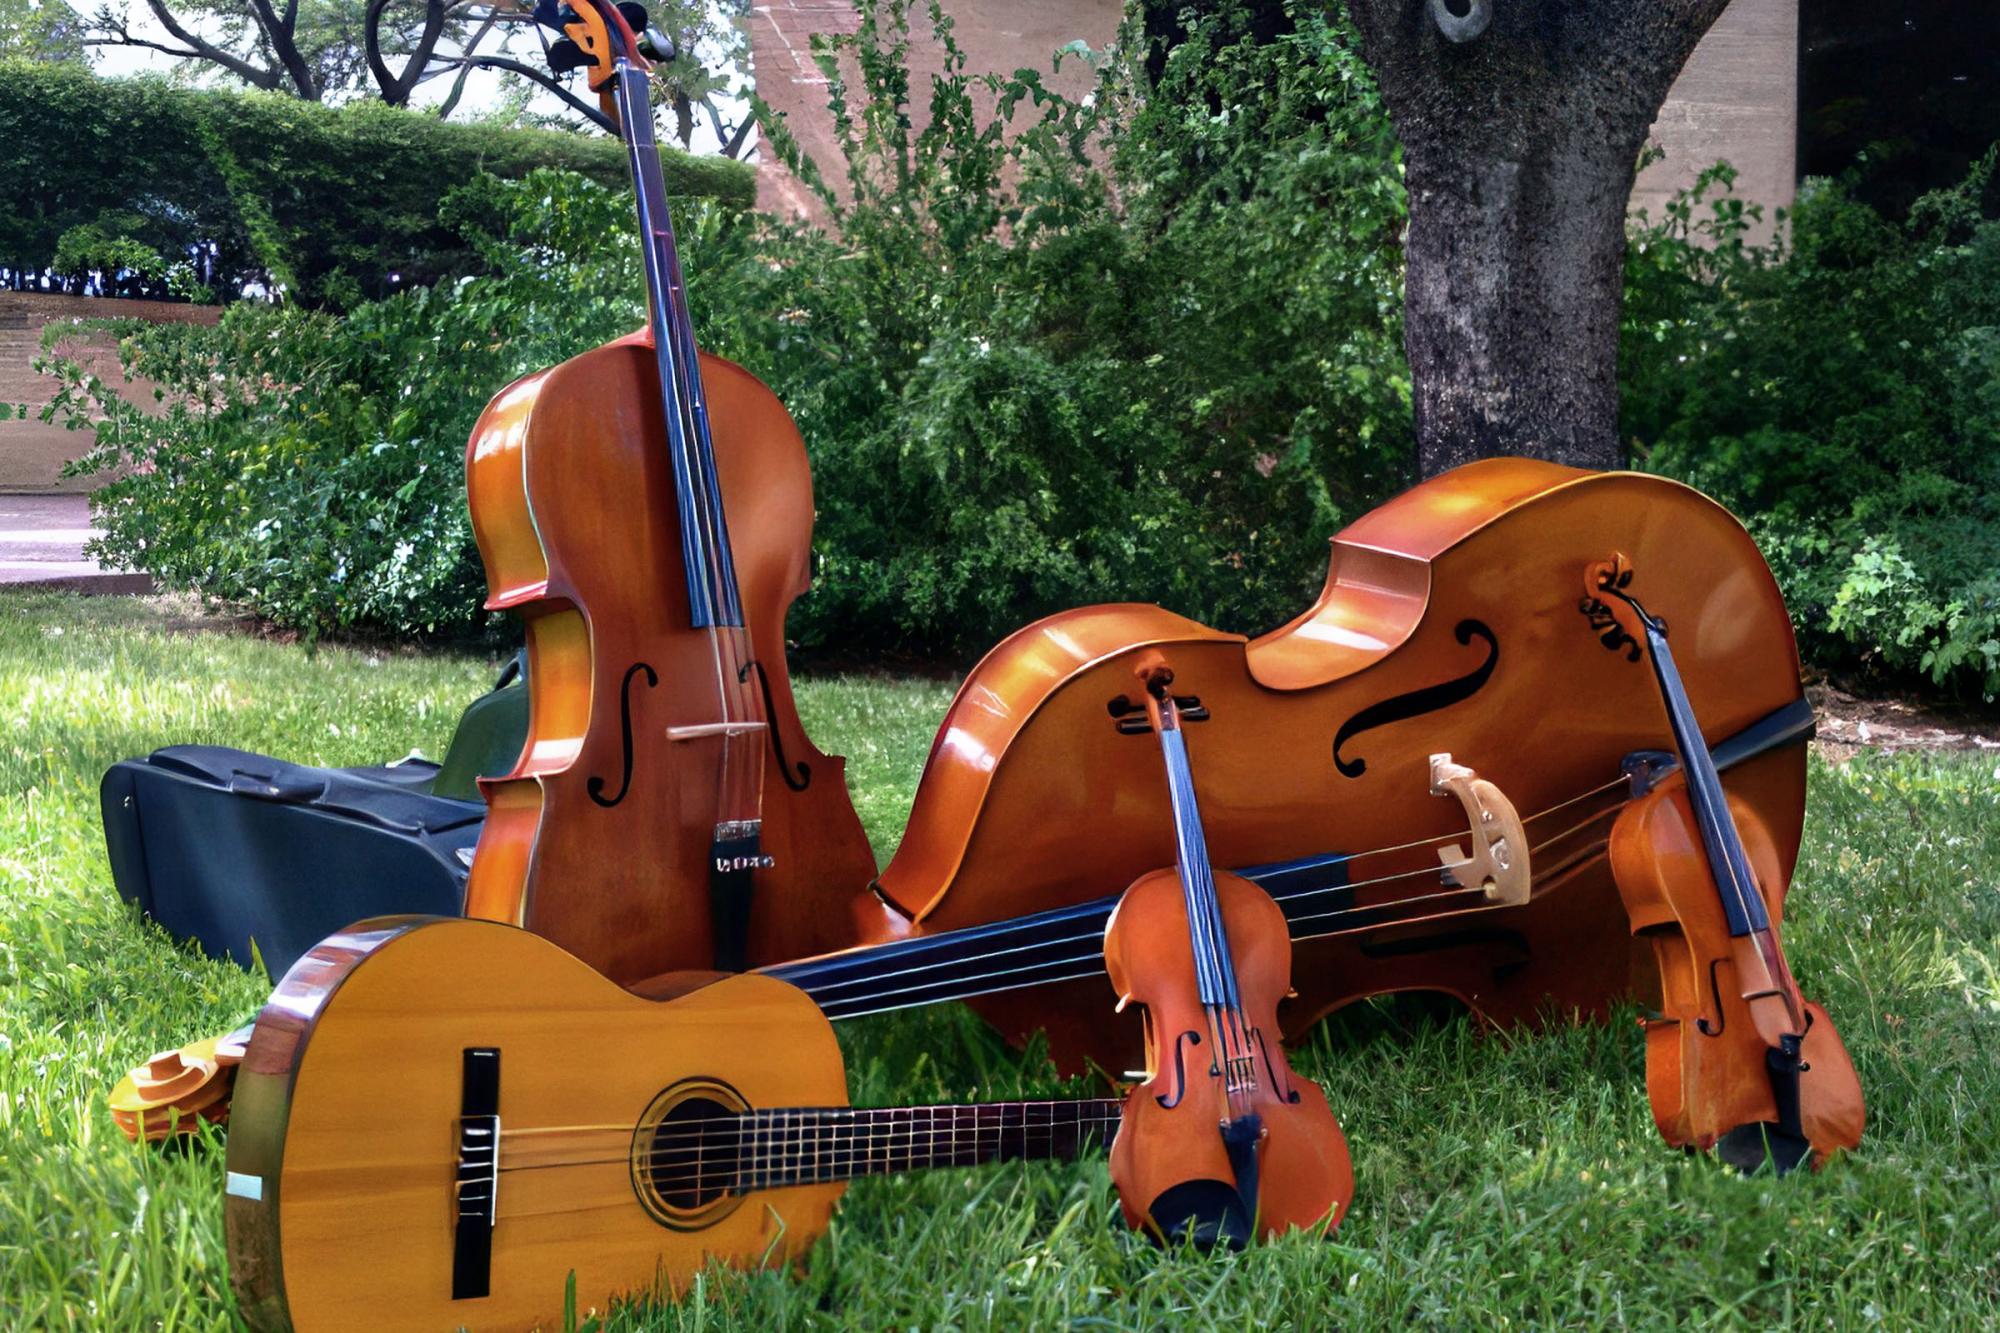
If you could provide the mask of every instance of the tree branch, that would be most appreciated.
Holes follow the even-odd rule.
[[[255,65],[208,41],[181,24],[167,8],[163,0],[147,0],[148,8],[167,31],[192,49],[197,58],[222,66],[259,89],[274,90],[281,81],[281,76],[277,71]],[[138,39],[130,39],[130,45],[154,45]],[[121,23],[118,30],[129,38]]]
[[[549,74],[519,61],[507,57],[488,55],[434,57],[436,63],[446,66],[468,65],[473,67],[504,70],[526,78],[554,95],[568,106],[608,133],[617,135],[617,124],[597,107],[576,96]]]
[[[446,119],[455,108],[461,97],[473,65],[467,63],[461,65],[451,90],[436,112],[440,120]],[[482,24],[463,45],[460,57],[470,57],[495,26],[498,16],[497,11],[489,11]],[[419,82],[430,74],[428,66],[416,72]]]
[[[292,25],[296,19],[297,0],[289,0],[286,19],[280,19],[268,0],[250,0],[251,8],[285,71],[303,100],[320,101],[321,92],[295,41]],[[156,6],[158,0],[148,0]]]

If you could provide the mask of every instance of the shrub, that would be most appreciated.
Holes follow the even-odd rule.
[[[1751,212],[1731,194],[1727,169],[1711,172],[1658,223],[1639,231],[1631,251],[1624,356],[1624,423],[1637,463],[1688,480],[1738,509],[1764,544],[1810,653],[1828,665],[1858,665],[1891,677],[1917,677],[1991,699],[2000,684],[2000,369],[2000,223],[1981,213],[1995,166],[1991,155],[1960,186],[1924,197],[1901,222],[1856,201],[1844,182],[1809,182],[1789,220],[1789,242],[1759,247],[1744,243]]]
[[[624,151],[609,137],[440,122],[435,116],[364,102],[337,109],[278,95],[196,91],[155,79],[100,79],[75,66],[0,60],[0,178],[37,184],[0,195],[0,264],[31,272],[55,264],[63,235],[117,217],[121,236],[171,259],[212,242],[215,289],[232,294],[248,281],[280,282],[303,303],[337,308],[474,271],[477,257],[459,233],[439,222],[440,201],[484,172],[512,179],[540,166],[572,169],[609,183],[624,179]],[[667,150],[662,155],[670,184],[680,196],[724,198],[747,206],[755,192],[752,172],[741,164]]]
[[[1408,399],[1398,351],[1400,190],[1388,126],[1344,29],[1315,15],[1266,46],[1211,18],[1174,52],[1151,98],[1124,57],[1102,61],[1090,103],[1057,97],[1032,70],[988,84],[999,110],[982,118],[943,15],[933,13],[948,67],[930,86],[931,126],[910,134],[903,9],[850,42],[862,83],[850,89],[832,47],[821,51],[845,137],[844,192],[828,195],[839,237],[695,204],[678,217],[699,337],[767,379],[797,418],[813,455],[822,557],[817,588],[791,622],[797,638],[952,653],[983,647],[1031,617],[1083,602],[1144,597],[1246,631],[1288,619],[1319,585],[1328,533],[1409,478]],[[464,519],[460,450],[481,404],[510,379],[629,329],[642,315],[627,195],[551,172],[456,192],[444,213],[491,274],[357,307],[344,318],[268,310],[231,310],[215,330],[121,329],[128,369],[164,387],[163,414],[150,418],[67,366],[58,413],[106,416],[87,469],[128,467],[99,499],[107,553],[299,627],[450,631],[475,624],[479,573]]]

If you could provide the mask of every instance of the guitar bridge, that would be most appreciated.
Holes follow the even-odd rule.
[[[452,1300],[484,1298],[490,1293],[492,1235],[496,1220],[499,1161],[499,1051],[495,1048],[466,1048],[463,1053],[461,1107],[457,1133],[452,1283]]]

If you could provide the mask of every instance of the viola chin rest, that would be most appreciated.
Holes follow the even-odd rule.
[[[1145,1233],[1167,1248],[1188,1244],[1205,1253],[1223,1246],[1232,1251],[1244,1250],[1254,1231],[1235,1186],[1212,1178],[1183,1181],[1160,1194],[1147,1211],[1153,1226]]]

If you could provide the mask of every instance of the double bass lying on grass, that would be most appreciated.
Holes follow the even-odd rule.
[[[1145,605],[1084,608],[1037,622],[1000,645],[969,675],[938,732],[901,847],[857,909],[867,947],[774,968],[838,1017],[965,997],[1010,1034],[1046,1028],[1060,1062],[1126,1069],[1140,1049],[1139,1032],[1104,1015],[1098,960],[1114,890],[1153,867],[1173,816],[1128,750],[1145,731],[1131,680],[1144,654],[1169,653],[1183,712],[1208,719],[1188,732],[1213,861],[1262,886],[1283,912],[1295,945],[1294,997],[1277,1015],[1288,1038],[1356,998],[1399,991],[1442,991],[1493,1023],[1573,1013],[1601,1016],[1628,995],[1654,1007],[1683,983],[1633,925],[1609,842],[1618,818],[1675,769],[1653,673],[1608,632],[1615,619],[1578,595],[1579,572],[1620,551],[1673,621],[1695,733],[1739,813],[1754,818],[1770,885],[1783,882],[1800,844],[1811,711],[1803,697],[1790,621],[1769,571],[1740,523],[1703,495],[1661,478],[1506,459],[1471,464],[1426,482],[1357,520],[1334,539],[1332,566],[1319,603],[1288,626],[1250,642]],[[1711,1092],[1723,1082],[1768,1086],[1761,1051],[1731,1040],[1686,1061],[1679,1084],[1649,1083],[1662,1131],[1676,1145],[1705,1146],[1736,1124],[1694,1124],[1675,1105],[1720,1105]],[[1497,828],[1515,813],[1533,884],[1493,893]],[[1481,779],[1457,786],[1463,804],[1436,799],[1431,756],[1445,751]],[[1772,1113],[1737,1098],[1737,1109],[1759,1123]]]

